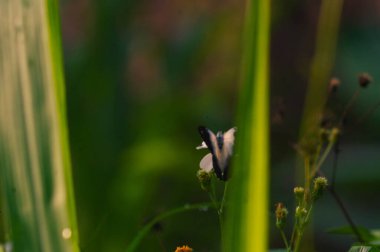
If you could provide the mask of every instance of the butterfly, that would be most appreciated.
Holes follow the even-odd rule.
[[[203,126],[199,126],[198,130],[203,141],[201,145],[195,149],[199,149],[208,148],[211,152],[204,157],[203,157],[200,163],[200,167],[207,172],[210,172],[213,168],[216,175],[220,180],[227,181],[229,174],[229,167],[230,159],[233,153],[233,149],[236,129],[235,127],[230,129],[223,134],[223,131],[218,131],[216,135],[211,131],[207,128]]]

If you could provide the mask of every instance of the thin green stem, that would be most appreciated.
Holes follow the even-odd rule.
[[[304,202],[307,202],[308,194],[309,196],[310,186],[310,159],[307,155],[304,160],[305,178],[305,185]]]
[[[311,215],[311,213],[313,209],[313,204],[311,204],[307,214],[305,218],[305,220],[303,224],[303,228],[309,221],[309,219]]]
[[[222,198],[219,210],[219,213],[222,214],[223,212],[223,210],[225,202],[226,195],[228,184],[228,182],[225,182],[224,185],[224,189]]]
[[[218,206],[215,195],[211,192],[208,192],[209,197],[215,209],[218,211]]]
[[[320,156],[321,151],[322,147],[322,142],[321,140],[317,147],[317,149],[315,153],[314,159],[312,161],[312,170],[315,170],[316,168],[318,159]]]
[[[291,238],[290,243],[290,248],[292,248],[294,241],[296,230],[296,225],[297,225],[295,220],[295,224],[294,222]]]
[[[289,245],[285,234],[283,230],[281,229],[280,228],[280,233],[284,243],[288,252],[290,251]]]
[[[142,228],[140,230],[134,238],[126,249],[126,252],[132,252],[136,251],[138,246],[147,233],[150,231],[153,226],[153,225],[162,220],[177,214],[188,211],[199,210],[212,206],[212,203],[200,203],[196,204],[189,204],[170,210],[163,213],[159,215],[149,222]]]
[[[305,217],[299,225],[296,225],[296,230],[297,234],[294,247],[294,252],[297,252],[299,249],[300,244],[303,236],[306,225],[310,222],[309,221],[313,208],[313,204],[311,204],[306,216]]]
[[[223,218],[222,214],[218,212],[219,223],[220,229],[220,236],[221,242],[220,240],[221,247],[221,251],[223,251],[224,235],[224,225]]]
[[[298,252],[301,240],[302,240],[303,233],[300,231],[299,232],[298,230],[297,235],[295,242],[294,252]]]
[[[315,175],[321,167],[322,163],[323,164],[330,152],[335,143],[336,142],[330,141],[328,145],[324,151],[320,159],[317,164],[314,168],[311,173],[311,178],[315,176]]]
[[[221,243],[222,249],[223,251],[224,235],[224,227],[223,212],[225,201],[227,191],[228,183],[229,182],[225,182],[224,185],[224,189],[221,202],[220,207],[218,211],[219,220],[220,228]]]

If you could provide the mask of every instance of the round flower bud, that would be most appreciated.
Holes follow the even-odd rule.
[[[322,196],[328,185],[328,182],[326,178],[324,177],[318,177],[314,179],[314,184],[312,194],[312,199],[315,200],[319,199]]]
[[[366,88],[372,81],[372,77],[367,73],[363,73],[361,74],[360,74],[358,78],[359,84],[361,87]]]

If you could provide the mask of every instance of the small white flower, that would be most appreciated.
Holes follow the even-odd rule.
[[[207,149],[207,146],[205,142],[204,141],[201,143],[202,144],[196,147],[197,150],[202,149]]]
[[[200,162],[200,168],[204,171],[208,173],[212,172],[213,168],[212,158],[212,154],[210,153],[209,153],[203,157]]]

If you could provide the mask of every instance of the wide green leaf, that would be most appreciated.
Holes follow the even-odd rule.
[[[14,251],[58,252],[63,251],[79,251],[72,182],[65,107],[65,98],[60,36],[60,23],[57,0],[1,0],[0,5],[0,34],[1,38],[0,49],[0,174],[2,198],[3,203],[1,216],[6,220],[6,240],[12,244]]]
[[[246,10],[242,67],[242,85],[240,86],[238,119],[237,146],[235,161],[229,196],[230,201],[228,215],[224,251],[234,251],[238,252],[249,251],[263,252],[267,251],[268,241],[268,207],[269,139],[269,112],[269,81],[268,70],[269,66],[270,24],[270,1],[264,0],[247,0]]]

